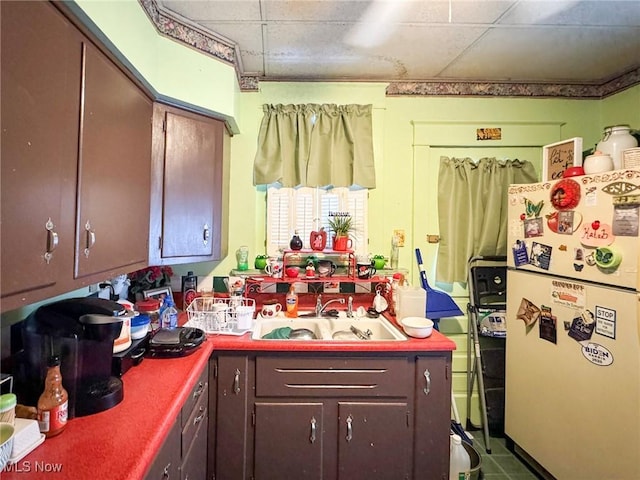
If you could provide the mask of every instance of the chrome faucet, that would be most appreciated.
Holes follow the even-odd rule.
[[[328,305],[334,302],[337,302],[341,304],[344,304],[345,302],[344,298],[336,298],[328,300],[327,302],[323,304],[322,301],[320,293],[317,298],[315,310],[315,313],[318,317],[322,315]]]

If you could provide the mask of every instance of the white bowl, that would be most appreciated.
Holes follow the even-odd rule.
[[[0,422],[0,471],[4,468],[12,453],[14,436],[15,429],[13,425],[9,423],[4,422]]]
[[[434,323],[432,320],[422,317],[406,317],[399,320],[402,326],[405,333],[411,337],[420,338],[427,338],[432,334]]]

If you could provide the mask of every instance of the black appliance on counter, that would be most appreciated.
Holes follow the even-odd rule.
[[[125,308],[117,302],[93,297],[66,299],[40,307],[22,322],[22,336],[23,350],[15,356],[14,369],[15,389],[20,403],[35,406],[42,391],[47,368],[47,359],[52,355],[60,355],[63,384],[69,395],[69,418],[84,416],[106,410],[120,403],[124,397],[122,380],[112,374],[113,343],[120,334]]]

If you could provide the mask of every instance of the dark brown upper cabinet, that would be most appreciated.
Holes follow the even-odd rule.
[[[149,248],[149,262],[156,265],[189,263],[220,260],[227,254],[227,216],[223,199],[225,154],[228,137],[224,122],[202,115],[157,103],[154,106],[151,205]]]
[[[150,184],[152,102],[145,92],[64,15],[53,2],[1,2],[1,159],[1,256],[0,309],[4,312],[134,270],[147,264]]]
[[[2,127],[1,164],[1,277],[0,286],[2,311],[21,305],[21,299],[34,298],[34,291],[56,292],[72,281],[74,221],[66,212],[75,211],[75,196],[80,100],[81,58],[81,36],[66,19],[51,4],[38,2],[1,2],[1,121]]]
[[[145,266],[148,258],[148,232],[150,201],[152,114],[153,102],[93,45],[85,43],[83,59],[82,109],[81,113],[78,194],[78,205],[76,219],[76,252],[75,275],[80,278],[105,273],[117,268],[124,272],[135,270],[138,265]]]

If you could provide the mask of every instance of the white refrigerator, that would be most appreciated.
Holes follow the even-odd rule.
[[[527,185],[511,185],[508,192],[507,322],[505,399],[505,435],[558,480],[640,480],[640,351],[639,268],[640,170],[618,170],[601,174],[580,176]]]

